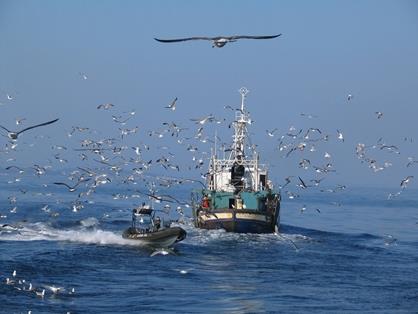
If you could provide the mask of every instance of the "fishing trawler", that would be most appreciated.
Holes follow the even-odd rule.
[[[251,119],[245,107],[245,101],[248,90],[244,87],[239,90],[241,95],[241,108],[237,109],[235,119],[232,124],[234,128],[233,141],[230,149],[224,150],[224,158],[218,158],[216,146],[212,151],[207,178],[207,184],[205,188],[192,194],[192,201],[195,226],[204,229],[224,229],[229,232],[246,233],[271,233],[278,230],[280,222],[280,193],[274,192],[272,183],[268,178],[268,171],[266,166],[259,163],[259,156],[254,145],[249,148],[250,154],[245,153],[249,142],[247,126],[251,124]],[[226,158],[225,153],[230,155]]]

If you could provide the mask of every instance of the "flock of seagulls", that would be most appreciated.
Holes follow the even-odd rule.
[[[145,177],[152,169],[177,172],[162,176],[153,176],[155,181],[148,187],[149,191],[138,193],[144,195],[153,195],[155,200],[167,202],[168,198],[158,197],[156,186],[166,188],[192,181],[176,178],[186,171],[200,171],[201,179],[205,179],[206,172],[204,166],[210,155],[208,148],[215,142],[206,134],[207,127],[222,124],[230,128],[232,124],[227,124],[225,119],[218,119],[212,114],[189,119],[194,125],[186,125],[182,122],[167,121],[162,123],[160,128],[146,131],[150,140],[154,144],[161,140],[172,144],[158,146],[153,157],[145,157],[150,153],[150,144],[144,142],[131,146],[123,143],[139,132],[139,125],[131,125],[136,112],[134,110],[118,113],[115,105],[111,103],[104,103],[96,106],[97,110],[107,112],[114,123],[117,135],[113,134],[106,138],[97,139],[91,138],[97,131],[85,126],[73,126],[67,138],[78,138],[78,147],[69,148],[65,145],[53,145],[53,158],[58,164],[68,166],[69,157],[64,155],[69,151],[79,152],[79,160],[89,166],[77,167],[62,179],[44,184],[45,188],[51,185],[64,187],[69,193],[75,193],[76,197],[70,207],[75,212],[79,212],[101,186],[118,182],[130,185],[147,184]],[[303,154],[316,152],[321,145],[335,139],[343,143],[345,139],[343,132],[337,129],[335,137],[318,127],[298,128],[292,126],[279,137],[279,128],[266,129],[267,139],[278,139],[277,150],[285,159],[298,155],[297,167],[306,171],[312,170],[316,176],[307,180],[300,175],[285,177],[285,183],[280,186],[283,193],[293,200],[299,196],[295,191],[285,189],[292,181],[297,189],[305,189],[319,187],[327,176],[338,171],[333,167],[332,154],[328,151],[323,151],[323,164],[316,163]],[[398,146],[385,143],[382,138],[374,145],[356,144],[355,153],[362,163],[367,163],[374,172],[382,171],[392,166],[392,162],[386,161],[381,163],[375,159],[368,156],[368,150],[375,149],[400,155]],[[16,177],[11,183],[18,183],[28,171],[40,178],[57,166],[51,161],[49,165],[34,164],[31,168],[23,168],[15,164],[3,168],[9,173]],[[27,127],[19,131],[11,131],[0,124],[0,129],[6,131],[6,136],[9,140],[3,153],[8,154],[17,152],[18,137],[25,131],[48,126],[58,122],[58,118],[53,120]],[[173,145],[181,147],[191,155],[191,161],[185,166],[175,161],[177,154],[172,152]],[[400,194],[414,178],[411,174],[400,182],[400,192],[388,195],[390,199]],[[179,99],[175,97],[168,105],[162,107],[171,111],[176,110]],[[218,138],[217,142],[227,154],[230,150],[229,145]],[[322,192],[335,192],[343,190],[341,184],[334,188],[321,189]],[[16,194],[13,198],[11,213],[17,212]],[[410,156],[406,167],[410,168],[418,162]],[[315,119],[316,115],[301,113],[300,115],[310,120]],[[230,106],[224,106],[225,110],[239,111],[241,109]],[[18,118],[15,124],[20,125],[25,122],[26,118]],[[382,119],[383,113],[376,111],[377,118]],[[187,202],[181,201],[179,205],[184,206]],[[349,93],[348,100],[352,100],[353,96]]]
[[[96,110],[108,115],[109,122],[113,124],[113,133],[105,137],[97,137],[98,132],[86,126],[73,126],[67,135],[68,139],[75,140],[75,145],[55,145],[50,148],[54,151],[53,158],[43,165],[35,163],[29,167],[22,167],[18,164],[9,165],[3,168],[13,178],[8,184],[19,184],[25,175],[48,181],[47,174],[52,170],[59,170],[62,179],[40,184],[48,192],[39,192],[35,195],[51,200],[56,198],[53,189],[49,189],[52,185],[66,189],[73,198],[68,208],[77,213],[89,204],[93,203],[96,191],[106,185],[126,185],[126,194],[112,193],[113,200],[122,200],[131,199],[135,202],[142,198],[165,204],[163,208],[168,211],[173,209],[184,218],[184,209],[190,207],[189,202],[159,192],[178,185],[199,183],[207,177],[204,167],[210,156],[208,145],[214,142],[207,134],[210,127],[220,124],[230,127],[223,119],[218,119],[212,114],[189,119],[191,125],[175,121],[165,121],[157,129],[145,131],[139,138],[140,127],[133,124],[136,111],[116,112],[117,106],[111,103],[95,105]],[[301,191],[316,188],[325,193],[336,193],[346,189],[345,184],[338,184],[332,188],[322,188],[323,181],[330,175],[338,171],[334,168],[331,152],[323,151],[320,164],[315,162],[304,153],[313,153],[319,150],[319,146],[334,139],[342,143],[346,143],[343,133],[338,129],[330,134],[317,127],[299,128],[292,126],[278,137],[279,128],[266,129],[265,137],[270,140],[277,139],[276,150],[284,158],[297,158],[297,168],[303,171],[312,171],[314,176],[309,179],[301,175],[286,176],[283,184],[278,188],[290,199],[299,198],[298,192],[288,188],[292,185]],[[358,144],[355,148],[355,156],[375,172],[381,171],[391,166],[391,162],[385,161],[381,163],[369,156],[369,150],[376,150],[396,154],[400,153],[398,147],[379,140],[375,145]],[[11,276],[5,279],[5,284],[11,286],[20,291],[30,292],[42,299],[48,293],[55,295],[63,293],[74,294],[75,288],[67,289],[53,285],[44,285],[36,288],[24,279],[18,279],[15,270]],[[6,141],[4,148],[0,152],[1,156],[17,155],[19,151],[17,145],[20,135],[27,131],[51,125],[58,122],[59,118],[27,127],[17,131],[12,131],[1,125]],[[222,47],[229,43],[244,39],[273,39],[282,35],[278,34],[266,36],[237,36],[193,37],[173,39],[154,39],[163,43],[171,43],[198,40],[212,41],[214,47]],[[28,191],[20,189],[8,198],[11,208],[7,214],[1,214],[0,219],[4,219],[18,211],[19,193],[25,195]],[[401,191],[388,195],[390,199],[400,194],[413,181],[414,175],[408,175],[399,184]],[[173,150],[174,145],[189,157],[185,166],[180,164]],[[78,160],[73,164],[80,164],[67,171],[60,167],[71,167],[72,162],[67,162],[71,155],[65,156],[70,150],[76,152]],[[51,205],[45,205],[39,210],[52,217],[56,217],[60,214],[53,210]],[[177,110],[178,97],[174,97],[168,105],[160,107],[173,112]],[[200,179],[185,179],[180,176],[187,171],[200,173]],[[217,143],[224,153],[230,150],[229,145],[216,138]],[[156,250],[151,256],[171,254],[169,250]],[[406,167],[411,168],[418,162],[410,156]],[[311,120],[318,116],[301,112],[301,116]],[[15,125],[25,124],[26,118],[18,118]],[[88,80],[88,75],[80,71],[81,80]],[[383,112],[375,111],[376,117],[380,120],[383,116]],[[152,170],[159,172],[163,171],[167,175],[152,175]],[[240,111],[232,106],[224,106],[225,110]],[[17,157],[6,158],[6,163],[15,162]],[[7,93],[7,100],[14,101],[13,97]],[[347,100],[353,102],[353,95],[349,94]],[[300,211],[305,213],[307,206],[303,205]],[[144,138],[149,138],[150,143],[143,143]],[[322,209],[315,207],[315,211],[320,214]],[[160,143],[165,140],[171,145]],[[9,226],[3,224],[4,229]]]
[[[189,202],[160,193],[158,189],[166,189],[178,185],[198,182],[192,180],[179,178],[187,171],[199,171],[201,181],[206,179],[206,165],[210,155],[209,148],[216,142],[224,153],[228,153],[230,148],[228,143],[223,143],[220,138],[212,139],[208,136],[216,125],[232,126],[223,119],[219,119],[211,113],[197,118],[188,118],[189,122],[167,121],[161,123],[161,127],[151,130],[144,131],[148,136],[150,143],[141,142],[134,145],[128,144],[139,131],[139,126],[134,124],[135,110],[121,112],[117,112],[117,106],[110,103],[104,103],[96,106],[97,110],[105,112],[114,124],[114,133],[105,138],[93,138],[97,131],[85,126],[72,126],[67,138],[76,140],[76,147],[66,147],[69,145],[52,145],[54,162],[42,165],[36,164],[29,168],[23,168],[17,164],[9,165],[3,169],[16,178],[8,183],[13,184],[21,182],[23,176],[30,174],[43,179],[51,170],[64,165],[68,167],[71,163],[67,152],[73,151],[78,153],[79,161],[86,166],[78,166],[68,173],[64,171],[62,179],[42,184],[46,188],[53,185],[63,188],[75,197],[69,207],[75,214],[92,202],[97,189],[105,185],[120,184],[127,185],[129,193],[125,195],[117,193],[113,195],[114,200],[133,198],[136,202],[136,196],[145,197],[167,205],[178,204],[173,207],[179,215],[184,216],[184,208],[190,207]],[[337,173],[333,161],[333,153],[320,147],[333,140],[345,143],[344,133],[337,128],[335,135],[318,127],[298,128],[291,126],[279,136],[280,131],[277,127],[265,130],[267,140],[277,140],[277,151],[284,158],[296,158],[296,167],[304,171],[312,171],[308,178],[301,174],[286,176],[283,184],[279,186],[283,195],[293,200],[300,196],[298,190],[316,189],[325,193],[335,193],[345,190],[345,184],[338,184],[334,187],[321,188],[329,175]],[[375,173],[393,166],[391,161],[380,162],[370,156],[371,149],[399,155],[401,151],[397,145],[386,143],[380,138],[374,146],[358,143],[355,148],[355,155],[362,163],[366,163]],[[17,153],[18,135],[29,130],[58,123],[59,119],[54,120],[24,128],[15,132],[1,126],[9,140],[5,147],[4,154]],[[392,199],[400,195],[412,181],[413,176],[409,175],[400,182],[400,191],[389,194],[387,198]],[[16,213],[19,209],[18,195],[12,195],[9,199],[11,207],[10,214]],[[178,150],[189,153],[191,160],[184,165],[177,161]],[[174,97],[170,103],[161,107],[173,112],[177,109],[178,97]],[[302,112],[300,116],[312,121],[319,116]],[[418,161],[409,156],[406,168],[412,168]],[[45,212],[54,217],[60,214],[49,207]],[[224,110],[239,111],[240,107],[224,106]],[[148,175],[155,171],[166,171],[167,175]],[[322,155],[322,163],[316,157],[312,159],[317,151]],[[52,197],[54,193],[39,193],[44,197]],[[383,113],[375,111],[378,120],[383,117]],[[25,123],[26,118],[20,118],[18,125]],[[306,212],[306,206],[302,206],[301,212]],[[352,101],[353,97],[350,93],[347,98]],[[145,191],[137,187],[145,185]],[[321,213],[320,208],[315,208],[316,212]],[[255,146],[249,145],[246,149],[251,149]],[[14,162],[14,157],[7,162]],[[140,135],[141,141],[146,138]],[[21,190],[22,195],[28,192]]]
[[[17,291],[24,293],[31,294],[36,297],[43,299],[48,294],[55,296],[61,295],[63,294],[71,296],[75,295],[76,291],[74,287],[67,288],[60,286],[45,284],[40,284],[39,286],[35,286],[32,282],[17,275],[17,271],[15,269],[12,273],[11,277],[8,277],[2,282],[6,285],[13,287]]]
[[[342,143],[346,143],[344,133],[337,128],[335,136],[321,128],[312,127],[304,129],[292,126],[286,131],[282,132],[283,135],[280,136],[277,128],[266,130],[267,137],[272,139],[277,138],[278,142],[277,148],[283,158],[288,158],[295,159],[297,163],[297,168],[310,172],[306,176],[311,177],[307,180],[303,174],[287,176],[279,187],[283,195],[293,200],[300,196],[297,190],[289,189],[292,185],[301,190],[316,189],[320,192],[329,193],[334,193],[342,191],[346,189],[346,184],[338,184],[334,187],[321,188],[323,182],[327,182],[326,178],[331,174],[336,174],[338,170],[334,167],[333,156],[327,148],[321,147],[333,140]],[[394,145],[386,142],[381,137],[376,144],[368,145],[359,142],[355,147],[355,155],[362,163],[367,164],[370,169],[375,173],[386,170],[392,166],[395,161],[391,160],[386,160],[380,161],[374,156],[386,153],[388,157],[401,155],[401,150],[398,145]],[[411,183],[414,177],[413,175],[408,175],[397,184],[400,188],[399,192],[389,193],[387,199],[392,199],[400,195]],[[407,157],[406,169],[418,164],[418,160],[412,157]],[[310,120],[319,117],[313,114],[301,113],[301,116]],[[378,120],[382,119],[384,113],[376,110],[375,115]],[[307,208],[305,204],[300,209],[301,213],[305,212]],[[353,101],[353,95],[349,94],[346,100]],[[314,209],[319,213],[322,211],[318,208]],[[405,138],[405,142],[413,140]],[[342,204],[334,204],[340,206]]]

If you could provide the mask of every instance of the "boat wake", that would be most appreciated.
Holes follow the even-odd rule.
[[[0,230],[0,241],[56,241],[103,245],[120,245],[141,246],[140,242],[122,238],[121,234],[110,231],[103,230],[96,227],[98,223],[94,218],[87,218],[87,219],[80,221],[80,227],[62,229],[54,228],[43,222],[29,223],[14,225],[7,225]]]
[[[275,243],[280,244],[290,245],[297,248],[297,243],[301,243],[316,242],[316,240],[308,236],[297,233],[267,233],[263,234],[241,233],[226,232],[224,229],[216,229],[208,230],[195,228],[193,222],[187,221],[178,226],[180,226],[187,231],[188,236],[184,242],[194,245],[208,245],[219,242],[224,242],[245,243],[257,245],[263,244],[270,245]]]

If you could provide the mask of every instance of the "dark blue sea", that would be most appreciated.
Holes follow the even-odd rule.
[[[311,191],[293,200],[283,199],[281,211],[281,233],[264,235],[227,233],[221,230],[210,231],[194,229],[189,208],[184,208],[184,216],[175,211],[167,215],[187,231],[187,238],[165,254],[155,254],[155,250],[122,239],[121,232],[130,225],[132,204],[142,202],[141,197],[122,185],[101,189],[75,213],[72,209],[72,195],[58,186],[33,185],[30,181],[13,183],[10,177],[3,176],[1,182],[0,225],[10,224],[15,228],[3,228],[0,235],[0,313],[117,313],[377,313],[418,313],[418,191],[408,190],[394,199],[387,200],[388,190],[369,188],[350,188],[334,193]],[[182,186],[170,192],[179,199],[186,200],[189,196],[190,186]],[[47,288],[43,298],[28,290],[30,284],[38,293],[48,286],[61,287],[59,293],[54,294]],[[7,277],[13,282],[6,284]]]

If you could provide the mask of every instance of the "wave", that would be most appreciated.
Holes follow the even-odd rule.
[[[73,242],[89,244],[106,245],[119,245],[142,246],[143,244],[137,241],[122,238],[121,234],[110,231],[103,230],[91,227],[97,226],[98,222],[96,218],[88,218],[80,221],[80,227],[73,229],[59,229],[52,227],[47,224],[42,222],[23,224],[18,225],[14,229],[3,232],[0,233],[0,241],[54,241]]]

